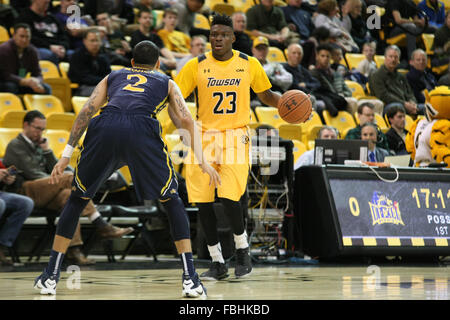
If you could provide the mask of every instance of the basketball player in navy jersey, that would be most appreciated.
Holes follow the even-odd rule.
[[[55,166],[51,175],[52,183],[58,181],[69,162],[74,148],[87,127],[79,162],[75,170],[72,193],[60,216],[48,265],[41,275],[35,279],[35,287],[42,294],[56,294],[56,286],[59,279],[61,264],[78,222],[80,214],[87,203],[95,194],[103,182],[116,170],[125,165],[129,168],[139,200],[159,199],[167,214],[173,239],[183,265],[182,292],[183,297],[206,297],[206,292],[194,268],[190,238],[189,220],[183,204],[178,194],[176,176],[166,147],[160,135],[161,127],[155,115],[168,104],[168,111],[175,125],[188,131],[191,137],[188,142],[198,158],[201,169],[210,176],[210,185],[220,185],[220,176],[204,159],[195,125],[177,85],[165,75],[157,71],[159,67],[159,48],[151,41],[141,41],[133,50],[132,67],[113,72],[101,80],[80,112],[72,128],[69,140],[61,158]],[[107,105],[102,108],[99,116],[92,118],[107,100]]]

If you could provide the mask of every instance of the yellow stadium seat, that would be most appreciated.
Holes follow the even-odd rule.
[[[388,128],[389,129],[388,125],[387,125],[385,120],[381,114],[375,113],[375,121],[378,126],[381,130]]]
[[[55,96],[51,95],[26,94],[25,94],[23,98],[25,105],[26,110],[38,110],[43,113],[46,117],[52,113],[63,113],[65,112],[64,108],[60,99]]]
[[[293,145],[294,143],[293,150],[293,162],[295,163],[303,153],[307,151],[307,149],[306,145],[302,142],[298,140],[293,140]]]
[[[405,115],[405,129],[409,131],[414,122],[414,120],[410,115],[406,114]]]
[[[58,69],[57,64],[56,66],[53,62],[46,60],[39,60],[39,64],[41,69],[42,75],[44,80],[50,78],[60,78],[61,76]]]
[[[10,38],[10,36],[7,29],[1,25],[0,26],[0,44],[9,40]]]
[[[326,124],[334,127],[337,129],[341,132],[342,132],[347,128],[354,128],[356,125],[353,115],[346,111],[339,111],[337,115],[338,116],[332,117],[330,114],[328,110],[324,110],[322,114],[325,122]]]
[[[279,115],[278,110],[277,108],[271,107],[257,106],[259,107],[255,107],[255,113],[259,121],[259,123],[263,124],[267,124],[277,128],[282,124],[287,124],[287,122],[282,119]]]
[[[76,118],[75,114],[73,113],[51,113],[47,118],[47,129],[62,130],[71,131],[73,124]]]
[[[374,58],[374,60],[377,66],[377,68],[380,68],[384,63],[385,58],[384,55],[375,55]]]
[[[204,29],[210,29],[210,23],[207,17],[206,18],[203,14],[197,13],[195,14],[194,27]]]
[[[10,141],[15,138],[22,132],[22,128],[0,128],[0,158],[3,158],[6,150],[6,148]]]
[[[229,0],[229,3],[233,4],[235,11],[240,11],[245,13],[248,9],[255,5],[255,4],[254,0]]]
[[[434,50],[432,49],[435,35],[433,34],[423,34],[421,35],[424,45],[425,45],[426,53],[429,56],[434,54]]]
[[[212,8],[213,11],[216,12],[230,16],[235,12],[235,8],[232,4],[228,3],[216,3]]]
[[[267,61],[270,62],[279,62],[281,63],[286,62],[286,58],[282,50],[276,47],[271,46],[270,45],[269,50],[267,57]]]
[[[67,75],[69,70],[70,65],[69,62],[60,62],[59,65],[59,70],[61,74],[62,78],[65,78],[70,80]],[[71,89],[75,89],[79,87],[79,84],[70,82],[70,85]]]
[[[210,42],[206,42],[205,50],[207,51],[211,51],[212,50],[211,43]]]
[[[357,68],[357,67],[361,61],[362,61],[366,58],[365,57],[363,54],[357,53],[346,53],[345,56],[348,66],[350,70]]]
[[[256,116],[255,111],[254,113],[253,109],[250,109],[250,124],[258,124],[259,122],[257,117]]]
[[[164,11],[165,10],[153,10],[153,11],[156,15],[156,26],[157,28],[161,25],[163,17]]]
[[[308,143],[307,138],[308,133],[311,129],[312,128],[316,126],[322,126],[323,124],[319,114],[315,111],[313,109],[311,118],[307,121],[303,123],[300,124],[300,125],[302,129],[302,142],[306,144]]]
[[[19,111],[24,110],[23,104],[18,96],[12,93],[0,92],[0,119],[3,118],[4,114],[12,110]]]
[[[78,115],[79,111],[83,108],[84,104],[88,101],[89,97],[77,96],[73,96],[71,99],[72,105],[75,115]]]
[[[345,83],[349,88],[352,92],[352,97],[353,97],[359,100],[362,99],[378,99],[374,96],[367,96],[362,85],[355,81],[347,80],[345,80]]]
[[[7,128],[22,128],[23,126],[23,120],[27,112],[28,111],[22,110],[10,110],[4,114],[0,121],[0,127]]]
[[[58,159],[60,158],[65,147],[69,139],[70,134],[71,133],[65,130],[47,130],[44,134],[44,136],[48,139],[49,143],[49,146],[53,151],[55,155]]]
[[[306,138],[308,142],[312,141],[314,142],[317,138],[318,134],[320,130],[323,126],[324,125],[315,125],[310,128],[306,135]]]
[[[284,139],[293,140],[297,140],[301,141],[302,139],[302,128],[300,124],[292,124],[286,123],[288,124],[283,124],[279,126],[278,131],[279,129],[279,136]]]
[[[128,166],[124,166],[118,170],[121,173],[125,180],[128,186],[132,185],[133,183],[130,171]]]

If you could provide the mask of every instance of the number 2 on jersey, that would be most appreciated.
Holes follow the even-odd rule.
[[[144,76],[140,74],[131,74],[127,75],[127,80],[131,80],[133,78],[138,78],[138,81],[134,82],[136,83],[128,84],[124,87],[123,86],[123,90],[126,90],[134,92],[144,92],[144,88],[140,88],[139,85],[145,84],[147,82],[147,78]]]
[[[225,92],[225,97],[224,99],[224,93],[222,92],[215,92],[213,93],[213,97],[217,97],[219,98],[213,110],[214,115],[215,114],[222,114],[226,113],[227,114],[231,114],[236,112],[236,105],[237,93],[233,91],[227,91],[229,92]],[[231,108],[226,108],[226,109],[222,106],[221,106],[225,99],[231,97],[231,99],[227,99]]]

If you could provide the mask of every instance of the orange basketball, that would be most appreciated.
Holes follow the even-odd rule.
[[[311,114],[312,110],[312,104],[307,94],[299,90],[289,90],[284,93],[281,97],[278,103],[278,113],[282,119],[289,123],[296,124],[302,123],[308,120]]]

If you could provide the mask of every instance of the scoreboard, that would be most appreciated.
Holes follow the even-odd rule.
[[[367,255],[412,255],[416,254],[445,255],[450,253],[450,169],[441,169],[397,168],[397,173],[391,168],[374,168],[382,180],[370,168],[327,165],[302,167],[296,173],[294,185],[295,215],[303,242],[304,252],[312,256]]]

